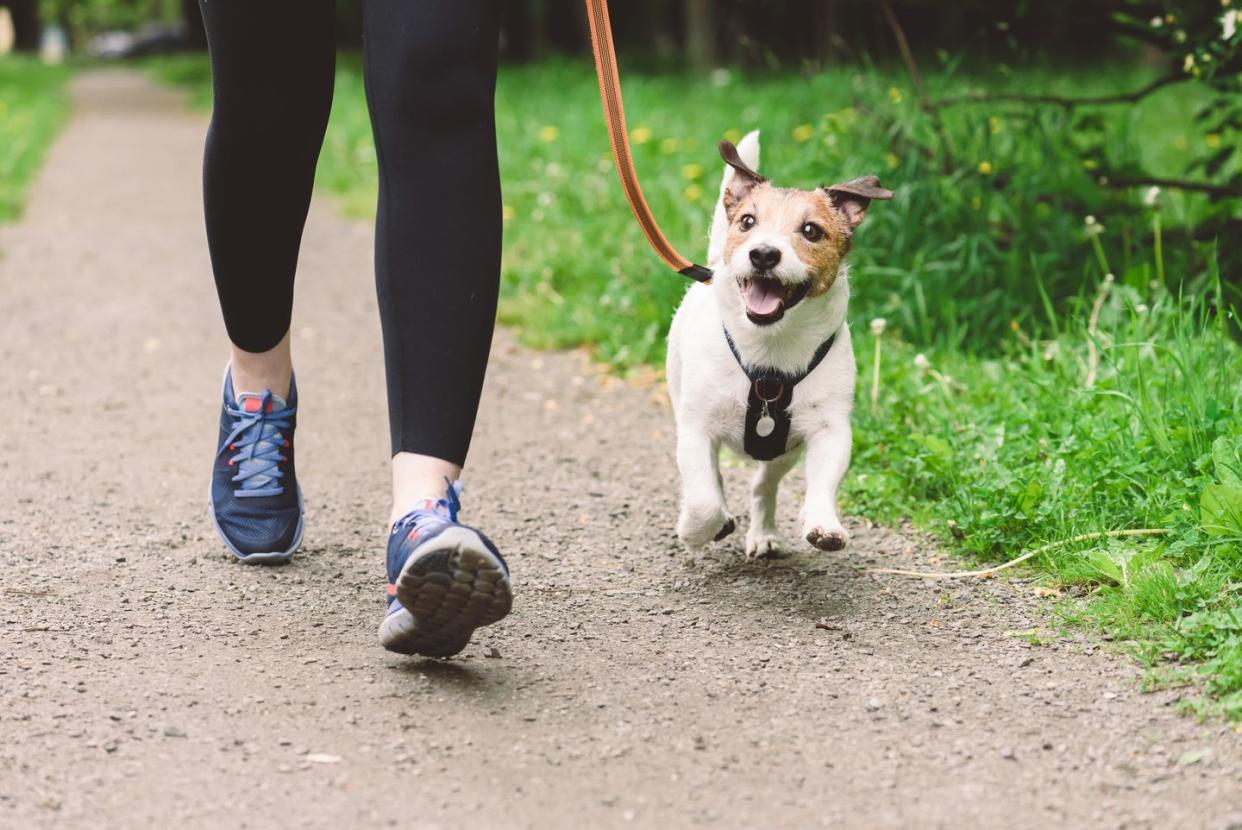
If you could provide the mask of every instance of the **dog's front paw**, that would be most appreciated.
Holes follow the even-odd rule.
[[[745,550],[747,558],[776,558],[782,554],[779,536],[775,532],[767,531],[760,531],[753,529],[746,536]]]
[[[815,525],[807,529],[805,536],[809,543],[820,550],[829,551],[839,551],[846,547],[849,537],[849,532],[838,523],[829,525]]]
[[[712,541],[721,541],[736,530],[736,521],[721,509],[717,509],[697,511],[683,508],[678,522],[677,533],[682,542],[691,548],[698,548]]]

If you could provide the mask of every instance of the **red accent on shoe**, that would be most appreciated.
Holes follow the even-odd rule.
[[[396,595],[396,588],[395,584],[389,583],[386,589],[387,596],[391,597]]]
[[[418,529],[412,529],[407,536],[408,541],[413,541],[418,537],[419,533]]]

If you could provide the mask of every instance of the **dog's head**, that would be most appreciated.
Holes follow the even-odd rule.
[[[863,222],[871,199],[892,199],[893,193],[881,186],[876,176],[866,176],[842,183],[806,191],[775,187],[748,165],[732,142],[722,141],[719,149],[728,167],[721,195],[724,223],[718,280],[730,284],[721,286],[721,290],[733,290],[735,286],[747,319],[763,327],[781,320],[785,313],[804,299],[825,294],[835,282],[855,228]],[[757,160],[757,138],[750,153]]]

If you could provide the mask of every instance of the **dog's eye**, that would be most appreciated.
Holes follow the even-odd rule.
[[[747,231],[753,228],[756,224],[756,220],[754,216],[750,214],[744,214],[741,218],[739,222],[740,227],[743,231]]]
[[[824,235],[823,230],[816,224],[808,222],[801,227],[801,232],[805,239],[810,242],[818,242]]]

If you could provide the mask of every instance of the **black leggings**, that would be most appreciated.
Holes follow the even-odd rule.
[[[498,294],[502,219],[493,104],[497,64],[500,0],[366,0],[364,12],[365,78],[380,175],[375,257],[377,291],[384,341],[392,450],[426,454],[461,464],[467,454],[487,363]],[[230,340],[244,351],[261,352],[276,346],[289,330],[296,265],[318,157],[332,101],[335,60],[333,0],[199,0],[210,43],[215,105],[205,150],[204,195],[208,239],[218,294]]]

